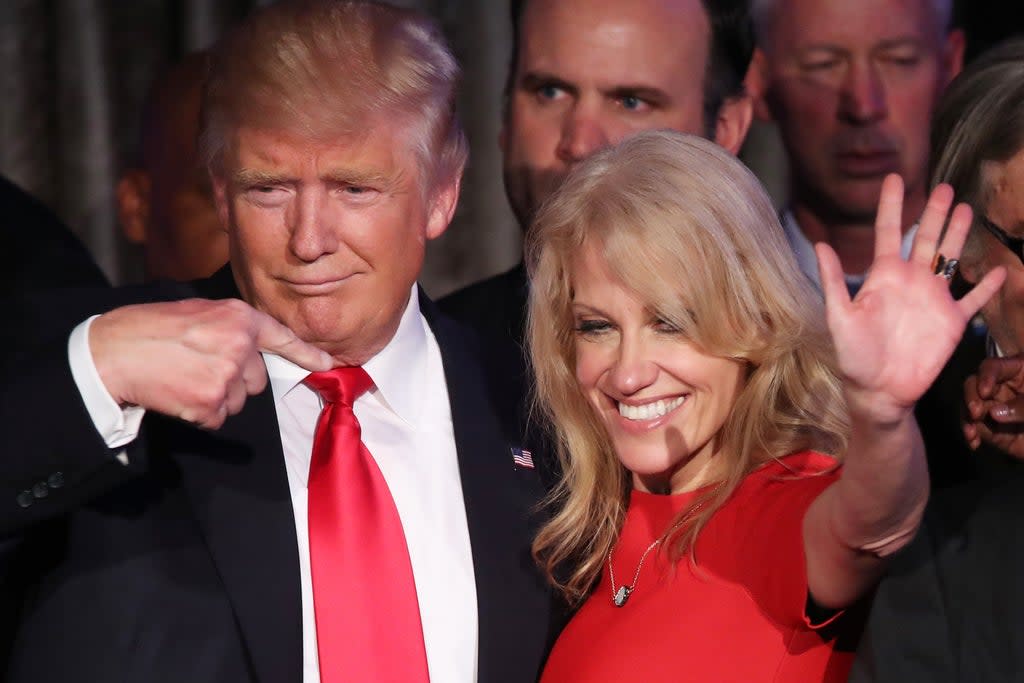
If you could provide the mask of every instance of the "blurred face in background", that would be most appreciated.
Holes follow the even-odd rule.
[[[520,19],[520,44],[508,94],[506,116],[500,140],[504,158],[504,179],[510,204],[525,230],[536,211],[575,163],[639,130],[665,128],[712,136],[735,153],[746,132],[746,124],[738,135],[733,130],[706,131],[703,118],[704,80],[710,37],[709,19],[699,0],[673,0],[669,2],[650,0],[531,0]]]
[[[975,228],[981,242],[980,257],[977,262],[970,261],[963,263],[964,275],[972,282],[976,282],[995,266],[1006,267],[1007,275],[1005,283],[983,307],[981,313],[994,339],[1004,354],[1011,355],[1024,352],[1024,265],[1018,255],[1022,253],[1022,242],[1017,242],[1014,248],[1009,248],[981,226]],[[984,171],[989,180],[991,191],[983,216],[1013,239],[1024,240],[1024,148],[1004,163],[988,162]]]
[[[889,173],[900,173],[909,194],[923,194],[927,180],[929,121],[938,98],[950,79],[961,69],[963,36],[940,25],[932,0],[777,0],[765,25],[748,83],[756,96],[759,116],[776,121],[789,157],[792,199],[817,211],[827,221],[872,222],[883,178]]]
[[[123,233],[129,241],[141,245],[146,279],[189,280],[209,276],[228,261],[228,238],[215,209],[209,174],[198,158],[197,143],[200,113],[201,88],[205,74],[205,56],[195,53],[170,69],[155,83],[147,101],[142,119],[142,150],[140,167],[124,172],[117,189],[120,221]]]

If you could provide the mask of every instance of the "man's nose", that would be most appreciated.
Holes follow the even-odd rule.
[[[335,229],[327,219],[327,206],[328,198],[325,193],[310,191],[300,191],[296,197],[291,210],[289,248],[298,259],[305,262],[313,262],[325,254],[331,253],[337,249],[338,241]]]
[[[840,107],[842,115],[850,121],[858,123],[869,123],[883,119],[887,116],[887,100],[886,85],[876,66],[870,63],[861,63],[853,62],[843,83],[840,95]]]
[[[607,127],[597,104],[580,101],[567,111],[563,123],[557,151],[558,158],[568,166],[587,158],[610,144],[610,138]]]

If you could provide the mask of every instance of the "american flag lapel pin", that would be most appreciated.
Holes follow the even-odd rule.
[[[534,469],[533,457],[531,451],[523,448],[515,447],[510,447],[515,468],[519,468]]]

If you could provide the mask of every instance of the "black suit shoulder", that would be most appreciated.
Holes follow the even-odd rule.
[[[438,300],[438,307],[447,315],[478,328],[485,333],[499,337],[507,336],[518,343],[522,342],[528,293],[525,265],[521,263],[507,271],[468,286]]]
[[[42,203],[6,179],[0,176],[0,224],[3,228],[5,246],[0,257],[0,297],[20,291],[72,286],[104,286],[108,284],[106,278],[80,240]]]
[[[988,477],[937,492],[930,503],[921,529],[911,544],[894,558],[893,564],[877,590],[868,623],[850,680],[856,683],[900,681],[947,681],[984,682],[1019,681],[1024,675],[1024,543],[1024,466],[1008,468],[999,478]]]

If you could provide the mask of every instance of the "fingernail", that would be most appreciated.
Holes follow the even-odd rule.
[[[990,414],[996,419],[1003,418],[1003,419],[1011,417],[1012,413],[1009,407],[1006,404],[994,406],[990,411]]]

